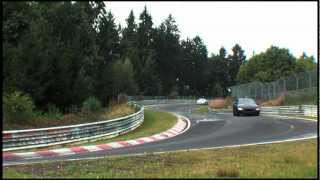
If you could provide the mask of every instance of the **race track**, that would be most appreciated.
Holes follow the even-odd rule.
[[[90,152],[77,155],[70,155],[61,157],[34,159],[19,161],[4,161],[2,165],[10,165],[24,163],[24,164],[49,160],[64,160],[88,158],[94,158],[113,155],[122,155],[139,154],[147,152],[158,152],[182,150],[219,147],[246,144],[259,143],[292,139],[313,137],[317,136],[317,121],[304,120],[298,119],[281,119],[276,117],[258,116],[245,116],[235,117],[230,113],[217,113],[219,114],[210,113],[201,115],[191,113],[191,110],[197,107],[199,105],[189,104],[174,105],[164,105],[152,107],[152,108],[175,113],[186,117],[192,122],[189,130],[182,134],[169,139],[166,139],[161,141],[123,148],[104,151]]]

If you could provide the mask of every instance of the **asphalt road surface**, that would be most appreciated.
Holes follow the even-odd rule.
[[[149,152],[158,152],[182,150],[193,149],[217,147],[265,142],[286,140],[291,139],[311,137],[317,135],[317,122],[315,121],[296,119],[281,119],[276,117],[258,116],[239,116],[235,117],[230,113],[217,113],[195,114],[190,111],[200,105],[192,104],[177,104],[175,105],[164,105],[153,107],[152,108],[164,111],[173,112],[186,117],[191,121],[190,129],[184,133],[169,139],[166,139],[161,141],[123,148],[104,151],[100,151],[60,157],[25,160],[21,162],[17,161],[3,162],[3,164],[10,165],[10,164],[31,163],[43,161],[76,159],[100,157],[114,155],[122,155],[139,154]]]

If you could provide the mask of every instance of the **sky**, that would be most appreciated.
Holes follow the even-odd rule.
[[[289,49],[290,53],[298,58],[304,51],[308,56],[313,55],[317,62],[317,40],[318,36],[317,23],[317,2],[216,2],[204,1],[200,2],[162,1],[112,1],[114,2],[106,1],[106,8],[111,11],[115,18],[117,24],[121,24],[121,27],[126,27],[126,20],[131,9],[133,10],[137,24],[139,21],[139,17],[145,5],[152,18],[155,27],[158,27],[171,13],[174,18],[179,28],[181,39],[192,38],[199,35],[207,47],[209,56],[212,53],[217,54],[222,46],[231,54],[232,47],[237,43],[244,49],[245,55],[249,58],[254,54],[263,52],[272,45]]]

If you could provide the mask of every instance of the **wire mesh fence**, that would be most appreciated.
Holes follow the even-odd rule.
[[[298,94],[305,93],[312,94],[312,93],[316,94],[317,90],[317,70],[309,71],[297,73],[290,76],[284,77],[272,82],[263,82],[255,81],[253,82],[230,87],[233,97],[248,97],[256,99],[273,99],[283,94]]]

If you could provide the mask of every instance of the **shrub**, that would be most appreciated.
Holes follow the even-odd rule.
[[[88,98],[84,101],[82,106],[82,110],[86,112],[90,111],[91,112],[98,111],[102,109],[102,105],[100,101],[96,98],[94,97],[90,97]]]
[[[48,112],[44,115],[48,118],[51,119],[61,119],[63,118],[63,114],[61,112],[58,107],[57,107],[53,104],[48,104]]]
[[[31,97],[27,94],[25,94],[19,91],[12,92],[14,93],[4,95],[3,102],[3,111],[4,119],[9,122],[17,122],[26,121],[33,118],[35,114],[34,113],[35,106],[33,101]]]

